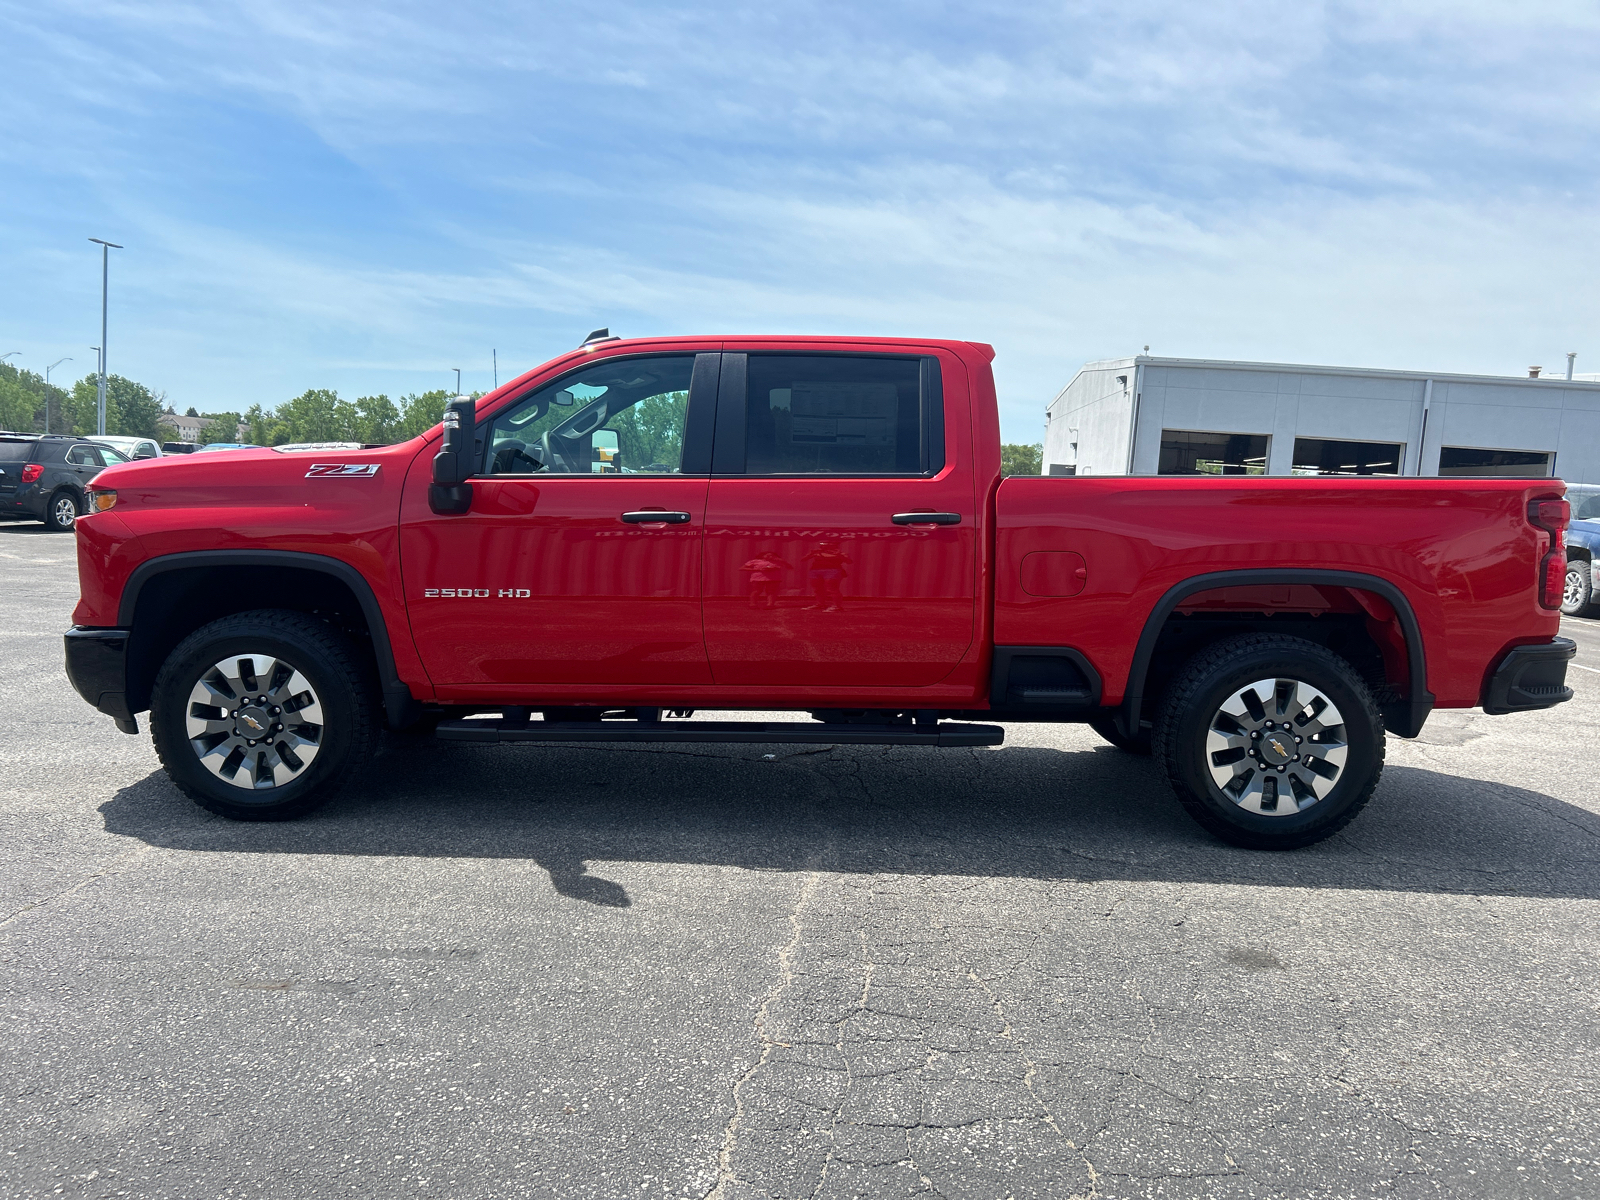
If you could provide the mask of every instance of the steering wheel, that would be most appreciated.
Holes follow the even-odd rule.
[[[569,473],[571,469],[564,455],[554,449],[551,439],[551,432],[547,429],[541,436],[539,444],[539,453],[547,469],[560,472]]]
[[[543,464],[535,457],[529,453],[525,443],[514,439],[500,444],[495,453],[493,468],[495,474],[531,474],[543,470]]]

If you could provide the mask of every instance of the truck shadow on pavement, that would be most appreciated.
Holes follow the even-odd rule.
[[[1053,881],[1147,881],[1600,899],[1600,816],[1546,794],[1412,767],[1390,767],[1368,809],[1345,832],[1315,847],[1278,854],[1243,851],[1213,840],[1182,814],[1157,764],[1108,748],[1069,750],[1014,745],[998,752],[852,747],[759,747],[443,746],[395,739],[373,765],[365,784],[304,820],[277,824],[234,823],[192,806],[159,772],[123,789],[101,807],[107,832],[181,851],[524,859],[543,867],[557,893],[595,905],[626,908],[632,901],[621,885],[588,872],[588,863],[647,862],[727,866],[758,870],[1028,878]]]

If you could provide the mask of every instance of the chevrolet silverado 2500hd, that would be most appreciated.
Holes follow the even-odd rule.
[[[1537,711],[1564,701],[1572,642],[1556,637],[1566,569],[1564,484],[1547,479],[1172,477],[1002,477],[990,347],[957,341],[729,337],[591,341],[479,399],[453,402],[439,428],[397,446],[254,449],[113,466],[96,479],[77,527],[81,596],[66,643],[68,674],[82,695],[130,734],[147,709],[156,749],[176,786],[207,809],[237,819],[269,820],[303,814],[357,776],[384,723],[458,741],[705,741],[997,745],[1004,721],[1085,722],[1121,749],[1158,755],[1183,806],[1214,835],[1254,848],[1303,846],[1342,828],[1374,792],[1387,733],[1413,738],[1433,707]],[[692,720],[693,709],[808,711],[794,724]]]

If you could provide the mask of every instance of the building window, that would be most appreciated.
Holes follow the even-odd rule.
[[[1399,444],[1307,438],[1295,438],[1292,471],[1293,475],[1399,475],[1404,446]]]
[[[1553,473],[1554,452],[1536,452],[1447,446],[1442,448],[1438,472],[1439,476],[1472,477],[1494,476],[1509,477],[1550,477]]]
[[[1163,429],[1158,470],[1160,475],[1265,475],[1269,439],[1267,435],[1220,433]]]

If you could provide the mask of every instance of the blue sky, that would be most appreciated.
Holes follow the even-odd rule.
[[[0,0],[6,70],[0,112],[0,352],[33,369],[70,354],[55,380],[87,373],[99,331],[99,236],[127,245],[112,257],[111,367],[204,411],[276,404],[312,386],[393,394],[451,385],[487,388],[495,348],[503,380],[570,347],[596,325],[625,334],[777,332],[948,336],[993,342],[1007,439],[1037,440],[1044,406],[1083,361],[1133,352],[1518,374],[1534,363],[1600,371],[1595,181],[1600,165],[1600,6],[1593,3],[1169,3],[805,4],[725,5],[398,3],[379,8],[271,1],[158,4]]]

